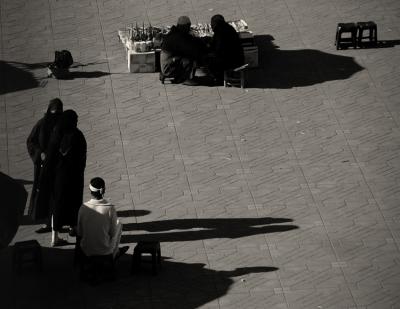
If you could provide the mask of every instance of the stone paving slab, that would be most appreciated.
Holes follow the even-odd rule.
[[[33,169],[25,144],[30,129],[43,114],[51,97],[60,97],[67,108],[75,109],[79,115],[79,125],[89,143],[85,183],[95,176],[106,178],[108,196],[115,204],[124,226],[122,242],[131,247],[118,266],[118,281],[94,287],[81,283],[72,265],[74,238],[68,237],[71,245],[61,248],[50,248],[50,234],[38,235],[33,232],[38,226],[25,219],[9,248],[0,251],[0,307],[5,309],[30,308],[305,308],[400,308],[400,273],[399,152],[400,47],[399,2],[394,0],[335,1],[299,0],[197,0],[145,0],[86,0],[76,1],[42,0],[0,0],[0,171],[22,181],[30,193]],[[188,15],[193,23],[206,22],[217,12],[229,19],[244,19],[255,34],[260,53],[260,68],[249,72],[249,88],[193,87],[160,84],[157,74],[130,74],[127,69],[125,52],[117,36],[117,30],[135,22],[157,26],[175,23],[178,15]],[[385,40],[386,48],[336,50],[333,40],[337,22],[373,20],[378,24],[378,39]],[[148,267],[134,277],[129,275],[131,254],[137,240],[155,238],[162,242],[163,268],[157,277],[151,276]],[[39,273],[27,267],[20,276],[10,270],[13,242],[36,238],[43,247],[45,272]],[[70,49],[75,61],[72,80],[47,79],[45,65],[52,60],[56,49]]]

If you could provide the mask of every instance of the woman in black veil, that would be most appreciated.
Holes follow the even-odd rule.
[[[50,165],[55,168],[54,181],[52,185],[50,206],[52,218],[52,246],[62,245],[64,241],[57,236],[64,225],[70,225],[70,235],[74,237],[74,232],[77,222],[78,212],[83,200],[84,173],[86,162],[87,143],[83,134],[77,127],[78,120],[78,116],[75,111],[71,110],[64,111],[58,124],[53,133],[50,144],[51,150],[49,154]]]
[[[34,221],[42,220],[46,219],[46,225],[37,230],[38,233],[50,232],[51,230],[49,215],[50,184],[53,182],[54,168],[49,166],[48,165],[48,156],[50,139],[63,111],[63,103],[58,97],[50,100],[45,116],[36,123],[27,139],[27,146],[28,152],[34,164],[34,181],[30,201],[29,210],[29,214]]]

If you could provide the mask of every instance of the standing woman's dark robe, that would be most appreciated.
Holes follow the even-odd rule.
[[[46,158],[42,162],[41,155],[43,152],[47,157],[49,149],[49,145],[50,137],[61,115],[63,108],[62,101],[56,98],[50,101],[47,111],[42,119],[39,120],[33,128],[27,140],[27,146],[28,152],[34,164],[34,181],[30,201],[29,210],[28,212],[34,221],[41,220],[49,217],[50,184],[53,182],[53,172],[54,168],[48,166]]]
[[[83,202],[84,171],[86,164],[86,158],[87,146],[85,138],[83,134],[77,127],[77,121],[78,117],[76,113],[70,109],[64,112],[60,121],[60,126],[56,128],[52,144],[59,147],[53,147],[54,152],[51,159],[54,163],[56,172],[53,186],[51,203],[52,205],[53,225],[54,231],[59,231],[63,225],[76,226],[78,213],[79,209]]]

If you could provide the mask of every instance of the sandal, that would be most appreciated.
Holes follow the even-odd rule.
[[[56,240],[58,241],[52,242],[51,243],[51,247],[58,247],[63,246],[70,245],[70,244],[67,240],[61,239]]]
[[[42,227],[35,231],[35,233],[41,234],[51,232],[52,230],[51,226],[47,225],[43,225]]]

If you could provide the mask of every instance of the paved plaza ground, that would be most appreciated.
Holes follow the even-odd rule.
[[[0,309],[30,308],[117,309],[140,308],[266,308],[270,309],[313,308],[383,309],[400,307],[400,7],[399,0],[63,0],[0,0],[0,170],[21,182],[29,193],[32,186],[33,166],[26,149],[26,139],[35,122],[42,117],[51,98],[60,97],[66,107],[79,113],[79,126],[89,142],[85,184],[94,176],[102,176],[107,182],[107,195],[115,205],[124,224],[122,242],[131,246],[118,265],[119,280],[94,287],[80,282],[72,264],[74,238],[69,237],[70,245],[58,248],[50,248],[50,234],[40,235],[34,233],[38,226],[24,219],[10,247],[0,251]],[[260,67],[249,72],[249,84],[247,89],[160,84],[157,73],[137,74],[128,73],[124,48],[118,40],[117,30],[137,21],[157,26],[174,24],[180,15],[188,15],[193,23],[206,22],[217,12],[229,19],[245,19],[257,37],[260,53]],[[378,23],[379,48],[335,50],[334,39],[337,22],[369,21]],[[138,275],[130,276],[130,264],[133,248],[139,239],[160,239],[164,268],[154,277],[146,266]],[[19,276],[10,271],[13,242],[36,238],[44,248],[44,271],[40,273],[27,266]],[[71,80],[47,79],[45,66],[59,49],[70,49],[76,62]]]

